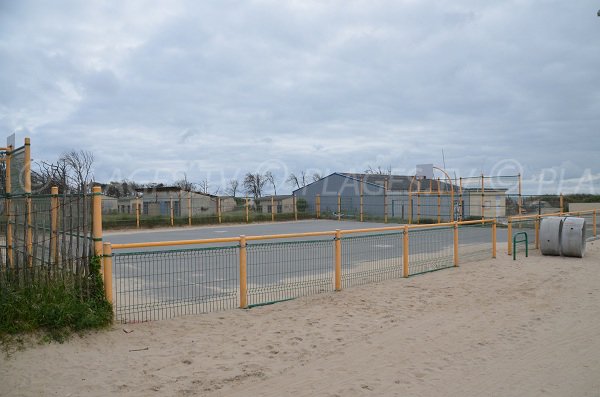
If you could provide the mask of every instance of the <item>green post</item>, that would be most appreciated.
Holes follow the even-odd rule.
[[[526,232],[519,232],[514,235],[513,240],[513,260],[516,260],[517,246],[518,243],[520,243],[524,242],[525,244],[526,257],[528,257],[528,236]],[[524,236],[524,239],[518,239],[516,238],[520,236]]]

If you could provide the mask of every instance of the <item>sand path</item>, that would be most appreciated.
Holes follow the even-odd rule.
[[[0,396],[102,396],[110,394],[128,396],[286,396],[363,396],[600,396],[600,241],[588,244],[588,255],[583,259],[541,257],[537,254],[514,262],[504,254],[497,259],[464,264],[460,267],[413,277],[350,288],[338,293],[327,293],[246,311],[236,310],[148,323],[118,326],[108,331],[73,338],[69,343],[34,346],[0,360]],[[123,327],[134,331],[125,334]]]

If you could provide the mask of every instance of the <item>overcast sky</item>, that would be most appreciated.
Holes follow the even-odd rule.
[[[0,130],[6,135],[16,131],[19,140],[31,136],[33,158],[53,161],[66,149],[88,149],[96,155],[95,179],[105,181],[126,178],[144,182],[170,182],[186,174],[193,183],[208,178],[212,189],[231,177],[241,178],[247,172],[272,170],[282,183],[285,173],[308,169],[325,174],[335,171],[362,171],[369,166],[390,167],[398,174],[413,174],[416,163],[444,165],[459,176],[523,172],[527,190],[600,192],[600,18],[596,17],[600,1],[528,0],[498,1],[465,0],[321,1],[24,1],[0,0]],[[570,181],[552,180],[561,176]]]

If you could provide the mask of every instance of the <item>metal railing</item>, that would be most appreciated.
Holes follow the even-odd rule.
[[[362,284],[409,276],[456,266],[475,258],[496,257],[496,221],[486,220],[444,223],[432,225],[405,225],[364,229],[208,239],[120,244],[104,243],[104,268],[105,290],[108,299],[114,302],[117,321],[124,322],[146,321],[196,313],[228,309],[236,307],[247,308]],[[165,246],[176,249],[162,250]]]

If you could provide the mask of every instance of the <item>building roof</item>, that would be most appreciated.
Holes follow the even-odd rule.
[[[387,179],[388,190],[393,191],[409,191],[412,181],[413,185],[413,189],[416,190],[417,186],[417,181],[413,176],[395,175],[376,174],[356,173],[338,173],[340,175],[352,178],[383,187]],[[427,190],[438,191],[438,179],[420,179],[420,186],[421,190]],[[450,184],[440,179],[439,185],[441,190],[447,190],[450,186]]]
[[[154,187],[150,187],[136,188],[135,191],[143,193],[166,192],[177,192],[175,193],[184,192],[190,192],[196,194],[203,195],[211,197],[218,197],[211,194],[195,191],[185,190],[180,187],[176,186],[156,186]]]
[[[257,201],[262,201],[271,200],[272,197],[274,201],[275,200],[281,200],[291,198],[294,196],[292,195],[274,195],[270,196],[264,196],[254,200]]]

